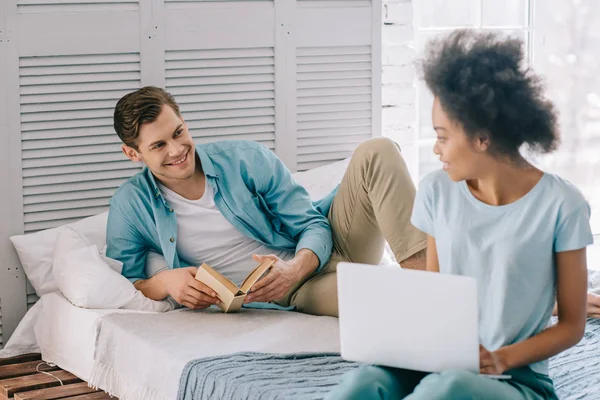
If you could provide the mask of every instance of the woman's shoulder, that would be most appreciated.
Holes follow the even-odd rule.
[[[558,203],[559,206],[562,212],[570,212],[582,208],[589,208],[589,205],[583,193],[572,183],[566,179],[551,173],[545,172],[544,177],[546,181],[544,196],[549,200]]]

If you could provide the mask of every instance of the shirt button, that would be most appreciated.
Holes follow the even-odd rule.
[[[173,210],[171,207],[169,210],[172,214]]]
[[[174,241],[175,241],[173,237],[172,237],[169,239],[172,244]]]

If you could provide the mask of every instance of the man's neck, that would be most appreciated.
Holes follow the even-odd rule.
[[[204,195],[206,182],[205,174],[198,163],[194,175],[187,179],[171,180],[159,180],[162,184],[170,190],[189,200],[199,200]]]

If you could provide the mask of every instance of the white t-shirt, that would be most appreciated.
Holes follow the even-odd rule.
[[[252,258],[253,254],[264,255],[273,254],[286,261],[293,258],[294,253],[286,250],[280,250],[269,248],[261,243],[246,236],[240,232],[221,214],[214,201],[214,190],[211,185],[206,183],[204,195],[199,200],[189,200],[172,191],[159,183],[159,187],[165,199],[177,215],[177,252],[182,259],[193,265],[199,265],[206,263],[238,285],[242,283],[249,273],[258,265]]]

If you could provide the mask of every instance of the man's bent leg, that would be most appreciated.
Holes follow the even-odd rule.
[[[387,138],[376,138],[365,142],[358,147],[354,154],[332,205],[328,216],[332,226],[334,245],[334,253],[330,261],[321,272],[314,274],[296,290],[290,293],[290,304],[296,306],[298,311],[318,315],[328,315],[337,316],[337,284],[336,267],[341,260],[370,264],[379,264],[384,250],[385,240],[389,242],[398,262],[407,260],[407,267],[425,269],[425,258],[420,256],[426,245],[426,236],[411,225],[410,220],[415,194],[415,189],[397,144]]]
[[[329,261],[324,267],[322,271],[313,273],[306,281],[295,290],[291,291],[289,297],[289,304],[295,306],[297,311],[314,315],[338,317],[337,277],[336,271],[338,263],[344,260],[334,252]]]
[[[375,138],[362,143],[355,151],[332,205],[328,216],[332,227],[335,251],[348,261],[372,264],[379,264],[382,255],[386,239],[399,263],[418,253],[426,247],[426,237],[422,232],[413,227],[410,222],[416,190],[397,144],[388,138]]]

